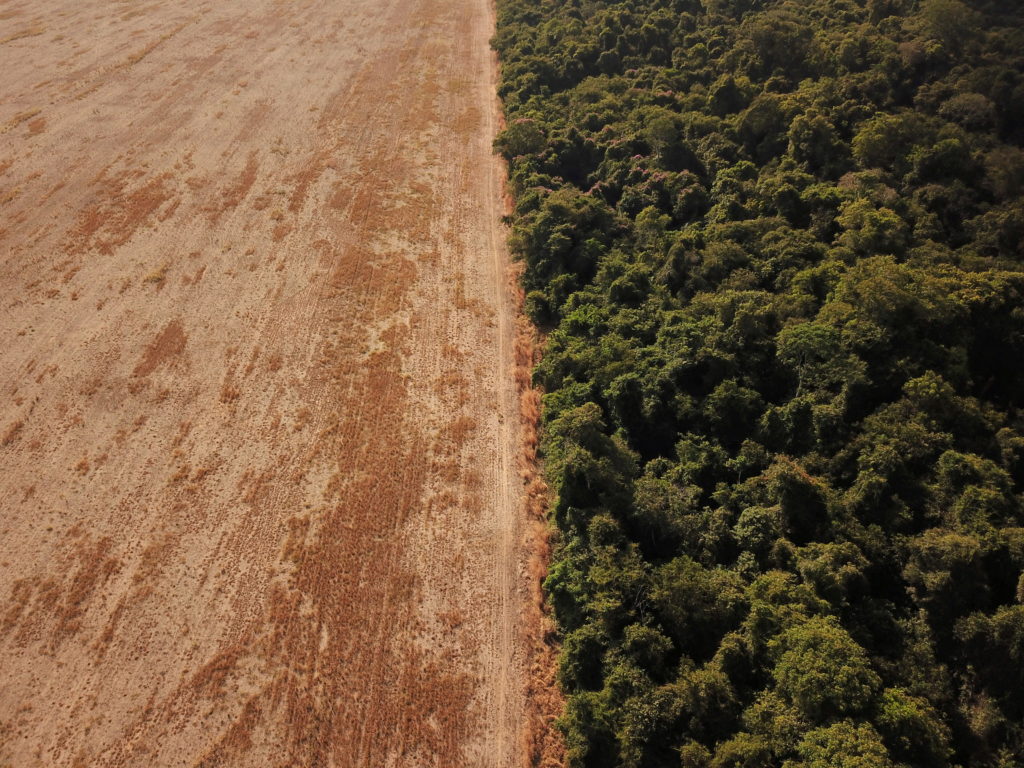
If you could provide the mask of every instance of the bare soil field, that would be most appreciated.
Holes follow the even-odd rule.
[[[488,0],[188,0],[179,3],[114,0],[0,0],[0,766],[506,766],[522,764],[529,655],[520,617],[531,601],[520,467],[520,402],[513,379],[515,320],[502,227],[502,169],[489,149],[497,120]]]

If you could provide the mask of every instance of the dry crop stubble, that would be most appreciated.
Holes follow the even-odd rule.
[[[0,283],[3,389],[0,555],[0,761],[22,766],[407,766],[520,765],[553,754],[536,732],[552,710],[536,715],[552,653],[537,630],[544,621],[530,551],[544,546],[526,511],[540,505],[526,367],[504,248],[502,170],[489,149],[496,118],[491,10],[483,0],[314,0],[140,5],[11,0],[0,15],[0,66],[10,98],[0,105],[6,143],[0,153]]]

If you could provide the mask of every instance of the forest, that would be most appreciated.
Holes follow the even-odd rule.
[[[534,378],[543,395],[543,452],[556,546],[544,586],[561,636],[558,677],[567,702],[559,723],[572,767],[795,768],[1013,768],[1024,760],[1024,6],[1000,0],[498,0],[495,38],[506,123],[494,144],[509,162],[513,253],[525,263],[526,308],[546,338]]]

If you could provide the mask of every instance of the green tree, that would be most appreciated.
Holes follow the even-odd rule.
[[[967,5],[959,0],[922,0],[920,14],[928,32],[953,49],[958,51],[965,41],[972,36],[979,23],[978,15]]]
[[[798,759],[788,760],[783,764],[783,768],[898,768],[897,764],[893,762],[878,734],[869,724],[843,720],[831,725],[810,731],[797,746]]]
[[[783,633],[773,644],[773,649],[778,658],[772,674],[780,693],[812,722],[820,722],[834,716],[862,712],[870,706],[880,686],[880,679],[871,667],[866,653],[833,618],[813,617]]]
[[[949,744],[951,736],[950,729],[943,723],[939,714],[927,700],[912,695],[900,688],[885,689],[880,698],[876,722],[894,757],[907,763],[925,768],[943,768],[947,766],[951,751]]]

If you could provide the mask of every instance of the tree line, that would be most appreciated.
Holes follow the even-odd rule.
[[[1024,8],[992,0],[498,0],[497,48],[507,122],[495,145],[510,163],[512,249],[524,261],[528,311],[548,336],[535,381],[544,390],[543,449],[558,543],[545,586],[562,635],[559,678],[568,700],[561,722],[572,766],[683,766],[687,768],[1008,768],[1024,764],[1024,293]]]

